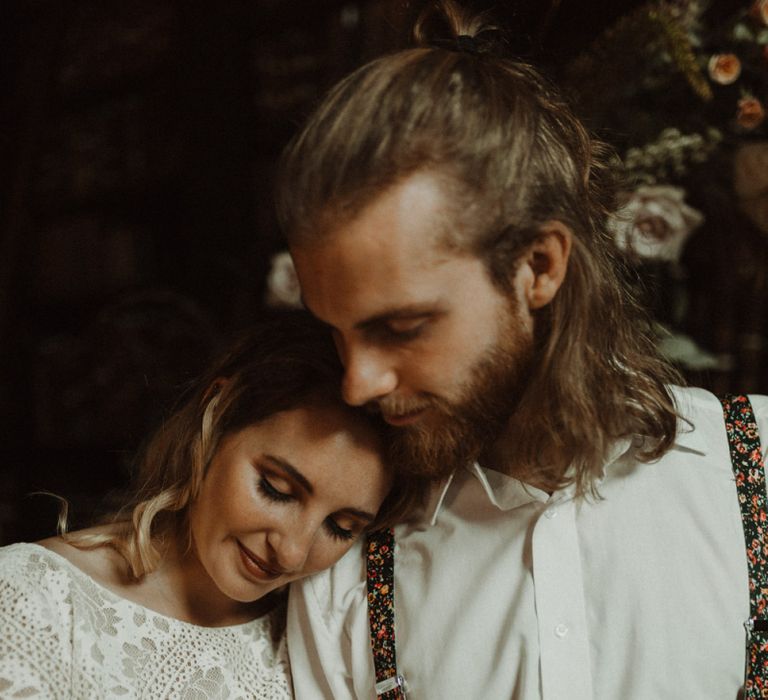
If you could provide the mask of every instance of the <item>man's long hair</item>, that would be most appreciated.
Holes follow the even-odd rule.
[[[451,1],[445,0],[420,17],[414,33],[418,47],[379,58],[355,71],[332,89],[285,151],[278,176],[277,201],[279,219],[292,247],[313,245],[356,216],[381,193],[415,172],[431,172],[444,186],[455,208],[446,213],[453,225],[444,242],[452,249],[471,252],[484,260],[493,283],[510,294],[518,261],[548,221],[558,220],[572,229],[574,241],[566,278],[554,301],[535,316],[536,361],[508,427],[516,463],[536,474],[536,481],[555,489],[572,480],[581,493],[592,490],[612,443],[619,437],[644,437],[638,452],[640,459],[656,459],[673,443],[678,415],[666,385],[680,378],[656,353],[649,322],[634,298],[606,223],[615,207],[615,178],[609,149],[590,135],[553,88],[532,66],[500,56],[501,34],[482,17],[470,16]],[[435,25],[442,25],[443,39],[429,38]],[[548,462],[554,451],[564,457],[558,465]]]

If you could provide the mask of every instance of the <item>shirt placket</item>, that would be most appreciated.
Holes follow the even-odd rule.
[[[574,499],[557,500],[551,499],[537,521],[532,538],[532,552],[535,599],[540,645],[540,668],[543,700],[586,700],[592,698],[591,671],[580,550],[576,526],[576,508]]]

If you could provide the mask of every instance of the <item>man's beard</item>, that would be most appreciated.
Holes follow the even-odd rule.
[[[476,461],[483,452],[491,447],[505,430],[518,402],[526,373],[530,369],[533,353],[533,341],[514,309],[504,321],[499,341],[484,353],[471,370],[469,378],[460,390],[460,398],[453,402],[437,397],[430,397],[426,403],[427,409],[437,417],[434,424],[416,424],[396,429],[390,448],[390,455],[398,470],[434,479],[442,479],[461,467]]]

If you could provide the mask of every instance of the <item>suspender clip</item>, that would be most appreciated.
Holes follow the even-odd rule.
[[[744,624],[748,637],[750,637],[754,633],[768,632],[768,619],[762,619],[754,617],[747,619]]]
[[[403,700],[405,697],[406,683],[405,678],[401,675],[397,674],[376,683],[375,686],[376,695],[381,695],[397,688],[400,688]]]

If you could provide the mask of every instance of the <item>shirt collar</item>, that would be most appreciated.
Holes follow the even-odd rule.
[[[626,454],[629,452],[635,442],[634,438],[628,437],[615,440],[608,452],[607,458],[604,463],[601,478],[604,478],[606,474],[615,463]]]
[[[438,490],[438,497],[432,510],[430,521],[430,526],[434,526],[440,512],[449,489],[454,479],[456,472],[453,471]]]
[[[491,469],[485,469],[475,462],[465,467],[469,477],[477,480],[492,505],[504,511],[535,501],[545,502],[550,498],[548,494],[519,480]],[[436,490],[437,496],[431,509],[430,525],[434,525],[443,507],[444,502],[450,489],[457,477],[458,470],[450,475]]]
[[[514,478],[493,470],[484,468],[475,462],[465,467],[470,474],[479,481],[491,504],[502,510],[509,510],[533,501],[546,502],[551,498],[547,493]],[[678,417],[677,432],[672,449],[684,449],[706,454],[708,450],[706,437],[701,429],[697,430],[695,424],[686,418]],[[624,438],[615,441],[608,453],[603,472],[603,478],[609,469],[634,447],[642,444],[642,439]],[[437,497],[431,510],[430,525],[435,525],[448,493],[456,477],[455,471],[436,489]]]
[[[705,431],[697,428],[694,422],[682,417],[678,417],[677,434],[674,443],[674,447],[686,449],[704,454],[708,452],[709,448],[706,438]]]

